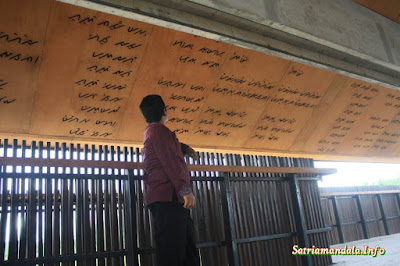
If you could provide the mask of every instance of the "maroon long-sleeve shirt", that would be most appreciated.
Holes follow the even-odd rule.
[[[168,202],[172,201],[174,190],[178,198],[178,202],[184,203],[183,196],[192,192],[190,182],[189,172],[185,162],[183,154],[181,149],[181,145],[176,137],[175,133],[170,131],[166,126],[160,123],[151,123],[146,128],[144,132],[144,146],[143,150],[145,171],[144,180],[146,195],[145,201],[147,205],[156,202]]]

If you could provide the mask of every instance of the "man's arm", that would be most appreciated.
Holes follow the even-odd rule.
[[[196,201],[193,193],[189,193],[191,194],[188,194],[183,197],[185,202],[183,207],[189,209],[195,208],[196,206]]]
[[[187,153],[187,149],[189,148],[189,146],[183,143],[180,143],[181,147],[181,150],[184,155],[188,154]]]
[[[197,160],[199,157],[196,151],[189,146],[183,143],[179,143],[181,144],[181,149],[183,154],[186,155],[190,156],[191,157],[195,160]]]

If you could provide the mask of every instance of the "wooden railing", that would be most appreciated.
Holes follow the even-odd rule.
[[[26,158],[4,157],[0,157],[0,165],[15,166],[25,166],[48,167],[93,168],[122,169],[130,170],[139,169],[144,169],[144,166],[142,162],[125,162],[115,161],[77,160],[55,159]],[[286,174],[300,174],[323,175],[327,175],[336,173],[336,169],[330,168],[318,168],[296,167],[261,167],[239,166],[209,165],[188,164],[189,171],[204,171],[240,173],[263,173]]]
[[[331,226],[334,230],[331,232],[332,244],[341,243],[396,233],[400,233],[400,190],[392,190],[390,191],[370,191],[348,192],[326,193],[321,194],[324,214],[328,226]]]

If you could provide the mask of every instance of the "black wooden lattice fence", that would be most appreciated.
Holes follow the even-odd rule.
[[[396,233],[400,233],[400,190],[394,190],[390,191],[369,191],[326,193],[322,194],[322,200],[323,212],[327,225],[331,227],[333,231],[329,232],[331,244],[336,244],[392,234]]]
[[[5,139],[0,146],[5,154],[0,154],[1,176],[0,195],[0,261],[5,265],[155,265],[154,254],[153,227],[149,212],[143,202],[144,193],[141,179],[142,171],[137,163],[141,160],[139,149],[108,146],[97,146],[34,142],[27,146],[25,141],[9,143]],[[330,265],[330,256],[292,256],[292,245],[328,247],[328,239],[322,213],[316,174],[323,171],[312,171],[313,160],[276,157],[206,153],[202,153],[199,163],[189,160],[193,187],[199,206],[191,212],[195,222],[199,250],[203,265]],[[285,167],[303,167],[305,171]],[[251,166],[246,168],[236,168],[231,166]]]

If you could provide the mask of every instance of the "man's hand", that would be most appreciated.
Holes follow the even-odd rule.
[[[191,157],[195,160],[197,160],[199,157],[196,151],[190,147],[188,147],[186,151],[186,154]]]
[[[196,207],[196,200],[193,193],[189,193],[191,194],[188,194],[183,197],[184,199],[184,205],[183,207],[187,209],[192,209]]]

